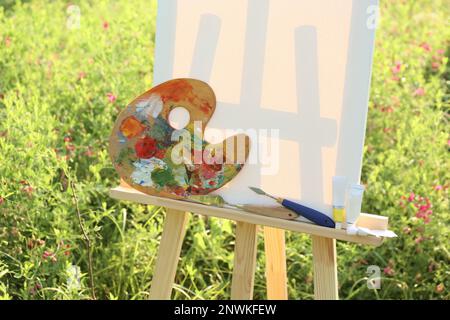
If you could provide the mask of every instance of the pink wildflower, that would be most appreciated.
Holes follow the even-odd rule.
[[[429,199],[430,198],[426,198],[420,197],[419,202],[420,200],[420,203],[416,203],[416,208],[417,206],[418,210],[416,213],[416,217],[419,218],[423,219],[424,223],[429,223],[430,221],[430,216],[434,213],[431,209],[432,205]]]
[[[109,30],[109,23],[107,21],[103,21],[103,25],[102,23],[103,29],[107,30],[108,28]]]
[[[42,289],[42,286],[38,283],[37,283],[30,289],[30,293],[34,296],[36,293],[36,291],[38,291]]]
[[[434,190],[439,191],[443,189],[443,186],[441,185],[436,185],[434,188]]]
[[[78,80],[84,79],[86,77],[86,73],[82,71],[78,73]]]
[[[414,93],[415,96],[424,96],[425,94],[425,89],[421,87],[419,88],[417,88]]]
[[[388,267],[385,267],[383,271],[386,275],[391,276],[393,276],[395,272],[390,266],[386,266]]]
[[[107,97],[110,103],[114,103],[115,102],[117,98],[113,93],[109,92],[108,94],[107,92]]]
[[[25,194],[30,195],[34,192],[34,188],[30,186],[24,186],[26,187],[22,188],[22,192],[27,193]]]
[[[431,52],[431,48],[430,44],[429,44],[425,42],[421,44],[420,47],[424,49],[424,50],[429,52],[430,50]]]
[[[444,292],[445,287],[443,283],[441,283],[436,286],[436,291],[437,293],[441,293]]]
[[[93,157],[94,155],[94,151],[93,153],[92,147],[89,146],[85,152],[84,154],[88,157]]]
[[[401,62],[396,62],[395,66],[391,68],[392,72],[394,75],[400,73],[401,71],[402,66]]]
[[[68,244],[64,246],[66,247],[64,248],[68,249],[64,251],[64,255],[67,256],[69,256],[71,252],[70,251],[71,246]]]
[[[48,260],[46,259],[50,258],[51,263],[55,263],[57,260],[57,258],[55,254],[49,251],[44,251],[43,256],[42,254],[42,259],[44,260]]]
[[[426,239],[422,236],[417,237],[415,240],[414,240],[416,244],[419,244],[425,240]]]
[[[423,220],[425,224],[429,223],[431,219],[431,215],[433,214],[431,202],[429,198],[417,195],[416,195],[412,192],[411,192],[407,199],[417,210],[415,214],[415,217],[419,219],[423,219]],[[401,199],[406,199],[406,197],[402,195]],[[402,200],[400,204],[403,208],[403,201]]]
[[[438,70],[440,67],[440,63],[438,62],[432,62],[432,65],[431,66],[433,70]]]
[[[53,255],[54,254],[49,251],[44,251],[43,255],[42,256],[42,257],[44,260]]]

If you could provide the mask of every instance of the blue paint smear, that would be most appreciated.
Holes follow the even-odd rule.
[[[118,131],[117,134],[119,143],[122,144],[126,143],[127,142],[127,138],[123,135],[121,131]]]

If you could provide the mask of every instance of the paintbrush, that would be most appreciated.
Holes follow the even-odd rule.
[[[279,203],[286,208],[291,210],[311,221],[321,226],[331,228],[335,228],[335,222],[331,218],[324,214],[318,211],[295,202],[285,199],[271,195],[267,193],[261,189],[253,187],[248,187],[257,194],[269,197],[275,200]]]

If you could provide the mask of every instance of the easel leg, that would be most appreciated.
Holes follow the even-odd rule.
[[[312,236],[313,261],[314,267],[314,294],[316,300],[338,300],[338,287],[337,274],[336,251],[336,240],[334,239],[326,238],[318,236]]]
[[[272,300],[288,300],[287,287],[286,255],[285,248],[285,232],[284,230],[268,227],[264,227],[264,239],[266,262],[267,299]]]
[[[154,274],[150,291],[150,300],[165,300],[170,299],[177,266],[180,253],[186,229],[186,225],[189,217],[189,214],[182,211],[167,209],[162,236],[159,248]]]
[[[236,227],[235,254],[231,293],[231,299],[236,300],[251,300],[253,297],[254,276],[256,263],[257,241],[257,225],[241,222],[237,222]]]

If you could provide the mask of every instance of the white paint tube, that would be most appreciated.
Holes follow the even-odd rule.
[[[347,185],[347,178],[343,176],[333,176],[332,183],[333,200],[332,206],[333,204],[333,218],[336,224],[336,228],[341,229],[343,224],[345,224],[346,219],[345,200],[345,196]]]
[[[347,225],[353,225],[356,221],[361,213],[361,209],[364,190],[364,186],[357,184],[352,184],[350,187],[347,199],[346,213],[346,217]]]

